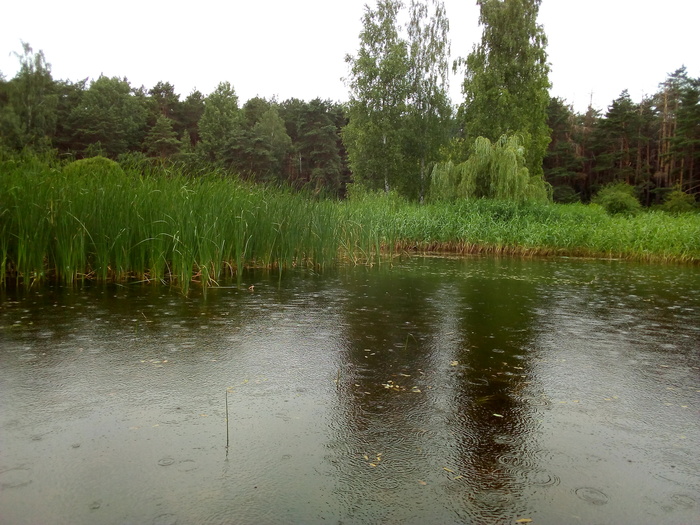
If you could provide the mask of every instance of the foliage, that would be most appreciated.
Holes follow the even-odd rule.
[[[548,118],[547,123],[552,131],[550,143],[544,161],[544,169],[547,181],[553,186],[553,196],[556,202],[572,202],[579,199],[580,191],[577,191],[581,176],[584,169],[583,158],[580,152],[580,147],[576,141],[576,130],[577,120],[572,108],[559,98],[551,98],[548,108]]]
[[[182,143],[177,139],[177,135],[173,128],[173,120],[163,115],[158,115],[156,122],[152,129],[148,133],[144,141],[144,146],[146,147],[148,154],[159,157],[163,160],[167,157],[172,156],[180,150]]]
[[[147,114],[142,102],[132,89],[128,80],[114,77],[101,76],[92,82],[81,98],[80,105],[73,108],[69,117],[75,138],[76,147],[87,154],[89,147],[99,144],[99,148],[107,157],[114,158],[130,150],[138,149],[145,134]]]
[[[542,26],[536,23],[541,0],[477,0],[480,10],[479,22],[483,27],[482,40],[462,63],[466,66],[465,78],[462,88],[465,98],[459,109],[459,121],[470,144],[479,135],[496,142],[503,134],[521,134],[526,153],[526,166],[532,176],[543,176],[542,164],[550,137],[550,131],[546,122],[550,83],[548,78],[549,70],[546,51],[547,40]]]
[[[448,24],[443,2],[439,0],[412,0],[409,9],[409,20],[405,37],[398,21],[405,4],[396,0],[377,0],[376,9],[366,8],[357,56],[347,56],[346,61],[350,66],[348,115],[349,121],[342,134],[348,153],[349,161],[355,180],[373,189],[396,190],[405,195],[422,200],[426,190],[429,165],[440,159],[440,150],[448,142],[452,111],[447,93],[447,60],[449,55]]]
[[[580,201],[580,196],[571,186],[565,185],[553,187],[552,194],[552,198],[554,202],[563,203],[574,203]]]
[[[518,202],[529,201],[548,201],[548,187],[541,177],[531,177],[525,164],[525,153],[520,136],[504,136],[492,144],[487,138],[479,137],[475,140],[470,157],[463,163],[456,165],[450,162],[436,165],[433,171],[432,199],[437,200],[444,200],[485,198]]]
[[[199,144],[199,149],[205,159],[215,165],[231,167],[235,160],[235,154],[237,141],[242,135],[243,117],[238,105],[238,98],[233,87],[227,82],[221,82],[214,91],[204,100],[204,109],[199,124],[199,133],[201,140]]]
[[[638,214],[641,210],[641,204],[634,194],[634,187],[625,183],[615,183],[606,186],[600,190],[593,200],[594,203],[599,205],[605,209],[608,214],[617,215],[617,214],[631,216]]]
[[[375,10],[366,5],[357,57],[347,56],[346,61],[350,66],[348,115],[349,121],[343,132],[343,137],[348,153],[350,166],[356,180],[373,189],[383,189],[388,192],[404,175],[403,154],[403,118],[406,112],[406,102],[408,86],[408,52],[406,42],[400,37],[397,19],[402,3],[396,0],[378,0]]]
[[[7,146],[18,149],[28,146],[44,150],[48,147],[55,131],[57,99],[51,74],[51,66],[47,63],[42,51],[35,53],[30,45],[22,42],[23,54],[15,53],[20,62],[20,68],[15,78],[8,82],[0,82],[2,86],[0,100],[4,99],[0,112],[0,141]]]
[[[264,181],[275,181],[280,180],[284,161],[291,147],[291,138],[287,135],[285,125],[275,105],[270,105],[260,116],[252,127],[251,134],[253,145],[254,171]]]
[[[116,178],[124,176],[124,172],[119,163],[105,157],[97,156],[74,161],[68,164],[62,170],[64,175],[75,178],[108,177]]]
[[[693,196],[681,190],[680,187],[677,187],[668,194],[661,208],[665,211],[671,213],[682,213],[696,211],[698,208]]]
[[[532,254],[606,255],[648,260],[700,261],[700,214],[642,213],[635,217],[607,214],[601,207],[580,204],[562,205],[529,201],[519,202],[488,199],[444,201],[421,205],[409,202],[393,193],[373,192],[359,185],[350,191],[351,198],[341,202],[309,198],[280,189],[246,183],[214,173],[195,178],[156,166],[147,174],[125,170],[106,158],[83,159],[58,170],[34,156],[0,159],[0,199],[3,203],[0,225],[0,262],[9,280],[29,286],[49,279],[69,283],[88,279],[124,281],[170,282],[186,292],[192,281],[215,287],[219,279],[240,275],[244,266],[283,268],[298,265],[321,267],[343,259],[359,263],[381,263],[380,255],[393,255],[408,250]]]
[[[204,111],[205,101],[204,97],[201,92],[195,90],[187,96],[185,100],[178,105],[176,111],[176,121],[178,124],[183,144],[186,148],[191,148],[196,146],[200,139],[199,134],[199,123]]]
[[[315,99],[308,103],[297,99],[290,99],[279,105],[280,116],[284,119],[287,132],[292,144],[286,168],[289,182],[295,187],[312,189],[316,193],[325,190],[332,194],[339,194],[345,178],[342,143],[338,132],[345,124],[344,116],[341,109],[329,101]]]
[[[449,158],[457,166],[464,162],[479,135],[497,143],[505,126],[516,131],[539,112],[535,86],[544,83],[544,35],[535,18],[539,0],[480,0],[484,37],[466,63],[465,96],[457,122],[452,119],[446,94],[447,17],[441,0],[384,1],[367,10],[358,53],[349,59],[352,99],[348,106],[323,100],[277,102],[256,97],[243,104],[228,83],[206,96],[195,90],[181,100],[174,85],[162,80],[150,89],[132,87],[126,78],[55,80],[44,54],[23,43],[17,56],[19,71],[11,80],[0,76],[0,154],[11,156],[20,153],[58,160],[106,155],[133,169],[150,171],[155,163],[144,155],[155,156],[163,165],[177,165],[194,177],[219,169],[265,183],[272,181],[321,195],[345,196],[345,185],[354,181],[375,189],[392,190],[418,201],[427,190],[434,197],[443,190],[426,187],[433,167]],[[563,99],[550,99],[546,117],[552,138],[542,167],[558,203],[577,198],[586,203],[605,185],[619,181],[631,184],[644,207],[658,207],[675,187],[697,199],[700,194],[700,81],[682,67],[670,73],[655,93],[634,102],[625,90],[603,111],[591,107],[579,115]],[[537,175],[531,163],[533,130],[520,132],[529,174]],[[273,111],[261,122],[263,114],[273,106],[284,125],[285,138]],[[451,198],[456,198],[455,183],[447,180]],[[488,131],[476,133],[477,125]]]
[[[450,52],[450,43],[448,38],[449,24],[443,2],[439,0],[431,0],[429,5],[426,1],[412,0],[410,6],[410,19],[407,30],[409,55],[407,115],[405,146],[404,154],[407,158],[408,168],[417,170],[417,176],[410,174],[402,185],[404,194],[413,195],[417,193],[418,199],[422,202],[428,185],[427,172],[430,165],[441,159],[441,149],[448,143],[452,116],[452,109],[447,92],[448,86],[448,60]]]

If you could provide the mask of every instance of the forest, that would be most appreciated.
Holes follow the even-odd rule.
[[[447,16],[441,3],[414,0],[409,7],[410,20],[404,28],[397,22],[404,5],[394,0],[381,0],[374,9],[367,8],[357,56],[348,56],[350,101],[238,99],[233,85],[225,81],[206,96],[197,90],[183,97],[165,80],[151,87],[134,86],[124,77],[72,80],[54,79],[43,51],[36,51],[26,42],[16,54],[20,68],[11,80],[0,76],[0,147],[5,154],[27,150],[68,160],[100,155],[124,163],[176,163],[198,173],[214,165],[251,180],[311,189],[324,195],[344,197],[347,183],[362,182],[373,188],[394,189],[411,199],[421,199],[429,193],[429,174],[436,162],[465,160],[463,144],[481,135],[495,142],[501,134],[525,131],[521,114],[498,115],[508,123],[493,130],[483,123],[503,104],[488,99],[490,76],[527,78],[525,70],[534,71],[540,85],[528,86],[532,94],[513,82],[497,87],[522,106],[538,106],[542,112],[538,133],[544,135],[525,149],[544,151],[527,162],[531,176],[539,169],[552,188],[555,202],[588,202],[604,186],[618,182],[629,183],[644,206],[661,204],[674,188],[696,197],[700,192],[700,79],[690,77],[683,66],[661,79],[658,92],[636,103],[625,90],[602,112],[590,107],[585,114],[576,113],[566,101],[547,94],[546,36],[536,22],[538,1],[519,1],[520,12],[489,13],[502,2],[481,2],[484,39],[463,62],[465,99],[455,106],[447,95],[449,41]],[[498,61],[492,60],[502,43],[512,50]],[[483,69],[485,54],[491,52],[490,72]]]
[[[635,103],[626,90],[602,112],[592,108],[580,115],[564,100],[551,97],[545,33],[537,18],[541,0],[478,0],[483,37],[467,56],[450,64],[449,21],[441,0],[379,0],[365,11],[356,54],[346,56],[348,101],[251,98],[240,102],[232,83],[223,80],[211,94],[194,91],[183,97],[167,80],[150,87],[133,86],[126,77],[67,80],[54,79],[45,54],[22,42],[18,72],[11,80],[0,75],[0,258],[8,276],[32,281],[51,274],[69,280],[98,274],[101,278],[169,278],[184,283],[191,272],[205,281],[218,278],[225,269],[237,274],[245,264],[292,265],[304,260],[318,265],[341,252],[351,260],[369,260],[380,252],[408,249],[623,256],[639,259],[698,261],[700,172],[700,78],[692,78],[683,66],[661,79],[658,92]],[[447,92],[450,69],[461,75],[462,100],[454,104]],[[142,201],[145,192],[169,197]],[[112,225],[112,217],[123,217],[122,225]],[[113,208],[119,201],[132,211]],[[86,202],[99,196],[109,202]],[[588,232],[593,224],[605,231]]]

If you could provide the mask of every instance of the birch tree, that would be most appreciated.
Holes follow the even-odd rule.
[[[394,187],[404,173],[403,139],[408,83],[408,51],[406,43],[400,36],[397,18],[403,3],[396,0],[379,0],[374,10],[366,6],[360,38],[360,46],[356,56],[346,56],[346,62],[350,65],[348,114],[349,122],[343,131],[343,139],[348,152],[350,166],[356,181],[372,189],[383,189],[387,192]]]
[[[522,136],[526,159],[526,165],[532,176],[543,176],[542,164],[550,138],[550,131],[546,122],[550,83],[548,78],[549,68],[546,51],[547,39],[542,26],[536,22],[541,0],[477,0],[480,10],[479,23],[484,27],[481,41],[461,64],[467,66],[462,90],[465,98],[460,108],[459,119],[468,144],[473,144],[475,137],[482,136],[493,142],[505,134],[518,134]]]
[[[418,177],[412,177],[412,186],[417,186],[419,201],[423,201],[427,184],[427,172],[430,164],[439,160],[440,148],[448,142],[452,111],[448,94],[449,78],[448,62],[450,51],[450,43],[448,38],[449,24],[443,2],[439,0],[411,0],[410,19],[408,26],[409,69],[408,78],[408,114],[407,157],[412,158]]]

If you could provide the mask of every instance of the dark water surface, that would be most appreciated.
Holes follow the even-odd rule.
[[[416,258],[377,268],[351,268],[315,273],[246,274],[244,288],[211,289],[205,298],[195,290],[187,298],[165,287],[118,286],[5,293],[0,305],[0,524],[179,524],[374,523],[391,524],[510,523],[529,518],[536,524],[692,524],[700,522],[700,268],[646,265],[612,261]],[[228,456],[225,410],[227,388],[230,415]]]

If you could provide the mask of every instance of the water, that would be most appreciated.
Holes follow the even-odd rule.
[[[195,291],[187,298],[165,287],[117,286],[7,293],[0,304],[0,522],[4,524],[74,524],[479,523],[510,523],[527,518],[538,524],[583,523],[697,523],[700,519],[700,426],[700,270],[696,267],[641,265],[615,261],[415,258],[376,268],[346,268],[319,275],[305,271],[246,274],[244,287],[210,290],[205,299]],[[228,451],[225,401],[229,400]]]

